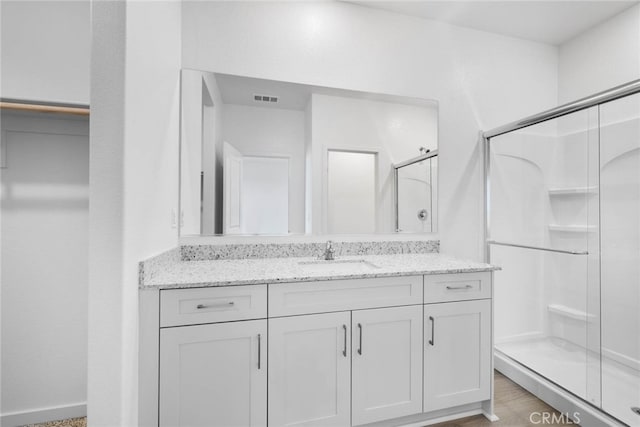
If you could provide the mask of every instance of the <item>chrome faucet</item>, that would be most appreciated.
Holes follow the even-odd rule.
[[[326,260],[329,261],[334,260],[334,257],[335,251],[333,247],[333,242],[329,240],[326,244],[326,248],[324,253],[322,257]]]

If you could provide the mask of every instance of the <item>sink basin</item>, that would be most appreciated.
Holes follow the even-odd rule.
[[[375,269],[379,269],[380,267],[370,262],[363,259],[350,259],[346,260],[324,260],[300,261],[298,264],[309,270],[318,271],[331,271],[333,272],[338,271],[342,272],[370,270]]]

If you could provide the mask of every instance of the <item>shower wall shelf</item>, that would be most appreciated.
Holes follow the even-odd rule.
[[[563,316],[569,318],[585,322],[593,322],[596,316],[588,313],[584,311],[569,307],[559,304],[548,304],[547,308],[549,312]]]
[[[573,225],[564,225],[550,224],[548,227],[550,231],[580,233],[593,232],[597,231],[597,226]]]
[[[552,196],[577,195],[588,194],[597,194],[597,186],[590,186],[588,187],[577,187],[555,188],[549,189],[549,195]]]

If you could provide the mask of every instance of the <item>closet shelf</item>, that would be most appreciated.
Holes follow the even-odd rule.
[[[597,186],[589,186],[587,187],[573,187],[555,188],[549,189],[549,195],[552,196],[575,195],[588,194],[597,194]]]
[[[597,226],[573,225],[564,225],[550,224],[548,227],[550,231],[565,232],[583,233],[588,232],[593,232],[597,231]]]

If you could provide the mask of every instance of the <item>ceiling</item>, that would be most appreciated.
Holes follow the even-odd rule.
[[[456,25],[554,45],[560,45],[588,29],[618,14],[628,8],[640,3],[638,0],[626,0],[622,1],[612,0],[589,1],[575,0],[551,1],[512,0],[508,1],[460,1],[456,0],[444,1],[426,1],[422,0],[406,1],[355,1],[350,1],[350,3],[445,22]]]

